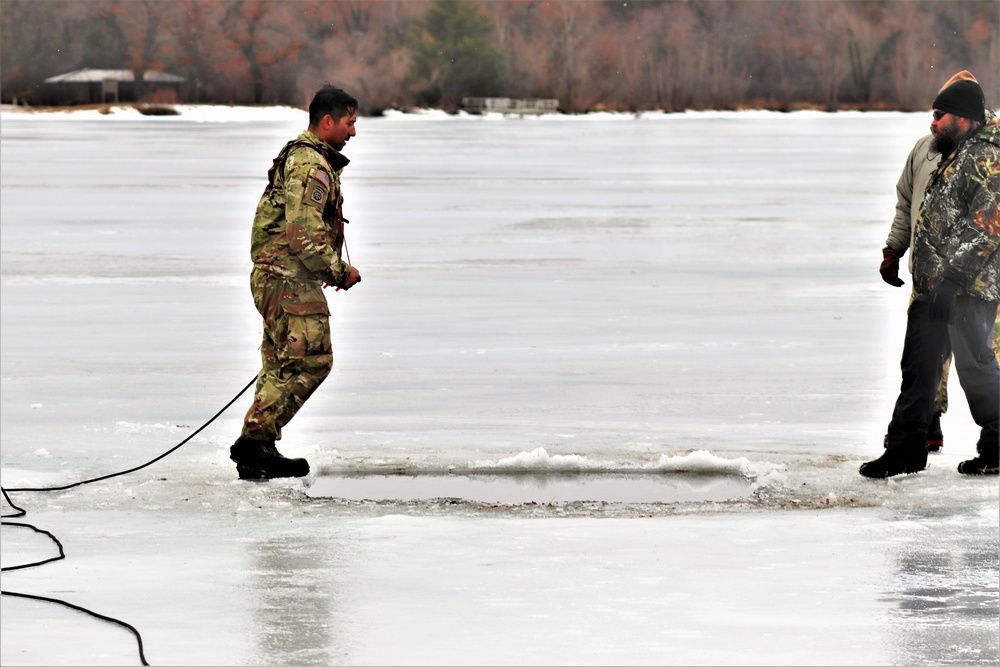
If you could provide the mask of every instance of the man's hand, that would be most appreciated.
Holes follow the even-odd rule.
[[[896,251],[888,246],[882,249],[883,260],[879,268],[880,273],[884,282],[897,287],[901,286],[905,283],[898,277],[900,256]]]
[[[343,286],[342,285],[342,289],[346,290],[361,281],[361,277],[360,273],[357,268],[352,266]]]
[[[931,319],[951,323],[953,319],[953,311],[956,297],[961,285],[955,280],[947,276],[939,280],[928,294],[929,309],[928,314]]]
[[[360,273],[355,267],[351,267],[343,286],[335,286],[336,291],[348,289],[362,280],[361,279]],[[330,283],[324,283],[323,288],[334,286]]]

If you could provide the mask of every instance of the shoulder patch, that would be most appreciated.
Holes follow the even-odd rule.
[[[329,196],[330,188],[330,176],[320,169],[313,169],[310,174],[307,180],[304,195],[304,203],[308,205],[312,206],[322,212],[326,205]]]

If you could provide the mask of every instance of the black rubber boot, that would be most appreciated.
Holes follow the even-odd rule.
[[[258,440],[240,436],[230,449],[230,458],[236,463],[240,479],[265,479],[291,477],[302,477],[308,475],[310,469],[307,461],[302,458],[291,459],[284,456],[277,451],[275,444],[271,441]]]
[[[885,478],[901,474],[915,473],[925,469],[928,457],[926,448],[921,442],[919,447],[909,442],[888,447],[880,458],[862,464],[859,470],[861,475],[871,478]]]
[[[958,463],[958,473],[969,475],[996,475],[1000,474],[1000,450],[995,445],[991,452],[986,452],[981,439],[977,444],[977,450],[978,454],[976,458]]]

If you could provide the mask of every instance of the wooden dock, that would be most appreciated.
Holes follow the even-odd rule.
[[[462,99],[463,110],[471,114],[499,113],[506,114],[518,114],[522,115],[552,113],[558,112],[558,99],[523,98],[489,97],[467,97]]]

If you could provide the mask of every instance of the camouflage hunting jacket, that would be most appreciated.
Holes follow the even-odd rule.
[[[955,152],[943,161],[933,176],[921,205],[914,236],[913,263],[914,288],[918,294],[927,294],[946,274],[962,284],[961,293],[1000,303],[1000,180],[1000,119],[994,117],[979,133],[961,142]]]
[[[285,146],[276,158],[268,173],[269,181],[258,203],[251,233],[251,256],[256,270],[295,281],[342,286],[350,271],[350,265],[341,259],[344,237],[340,175],[349,160],[339,152],[307,130]]]

